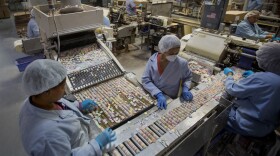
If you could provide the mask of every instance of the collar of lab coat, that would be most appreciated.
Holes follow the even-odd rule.
[[[251,24],[247,19],[243,20],[249,25],[251,26],[252,30],[256,31],[254,32],[257,33],[258,33],[257,28],[258,27],[257,23]]]
[[[58,101],[66,105],[71,110],[45,110],[32,105],[29,100],[29,98],[28,97],[28,101],[26,104],[30,112],[34,113],[33,114],[42,118],[44,118],[57,121],[65,119],[71,117],[76,114],[79,117],[81,117],[85,119],[86,120],[90,120],[90,119],[82,114],[74,104],[70,102],[63,98]]]

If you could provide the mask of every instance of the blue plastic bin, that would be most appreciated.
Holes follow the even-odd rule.
[[[22,58],[16,59],[15,63],[17,66],[20,72],[23,72],[28,65],[29,64],[34,61],[38,59],[45,59],[45,56],[42,54],[36,54],[38,55],[24,57]]]

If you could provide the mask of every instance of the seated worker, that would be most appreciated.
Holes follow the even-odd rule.
[[[30,19],[27,26],[27,38],[32,38],[39,37],[40,33],[39,32],[39,28],[37,22],[35,20],[35,14],[33,9],[31,10]]]
[[[181,96],[183,100],[190,101],[193,99],[193,95],[189,90],[191,83],[192,73],[188,66],[188,62],[182,58],[177,56],[179,52],[181,44],[179,38],[174,35],[166,35],[160,39],[158,47],[159,49],[159,53],[156,53],[150,57],[147,63],[146,68],[143,74],[142,79],[142,84],[145,90],[146,90],[153,96],[157,98],[157,105],[159,109],[166,109],[167,107],[166,99],[164,95],[165,94],[172,98],[177,98],[180,87],[184,87],[183,88]]]
[[[235,73],[229,68],[225,68],[224,73],[228,76],[225,82],[225,89],[227,93],[236,98],[233,102],[234,104],[231,110],[227,124],[229,129],[235,132],[244,136],[259,137],[263,137],[269,134],[275,130],[280,124],[280,103],[279,105],[280,97],[280,43],[270,43],[272,42],[262,45],[256,53],[256,57],[259,67],[266,71],[254,73],[251,71],[246,71],[242,76],[247,77],[235,83],[232,75]]]
[[[126,0],[126,11],[128,15],[136,15],[136,3],[135,5],[134,0]]]
[[[257,10],[261,10],[263,4],[263,0],[249,0],[248,2],[247,11]]]
[[[260,12],[255,10],[248,12],[245,16],[243,21],[238,24],[235,34],[236,35],[240,37],[254,40],[263,39],[272,38],[273,36],[273,34],[262,30],[258,25],[256,22],[258,21],[260,14]]]
[[[82,114],[80,110],[84,112],[92,111],[97,104],[91,100],[86,100],[79,104],[77,101],[73,102],[67,101],[66,99],[62,98],[65,92],[66,78],[67,73],[65,68],[57,61],[46,59],[40,59],[42,60],[37,60],[28,65],[23,75],[23,88],[29,97],[25,101],[20,113],[19,119],[20,133],[23,145],[28,155],[41,156],[45,155],[46,156],[79,155],[83,156],[102,155],[102,150],[105,149],[106,145],[117,139],[114,132],[108,128],[101,133],[94,139],[92,139],[92,131],[90,127],[91,120]]]

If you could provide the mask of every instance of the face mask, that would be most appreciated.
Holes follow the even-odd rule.
[[[170,56],[166,56],[166,59],[171,62],[174,62],[176,60],[177,56],[178,55],[168,55]]]

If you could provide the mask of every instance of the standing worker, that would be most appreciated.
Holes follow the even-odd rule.
[[[37,22],[35,20],[35,14],[33,9],[31,10],[30,19],[27,26],[27,38],[32,38],[39,37],[40,33],[39,32],[39,28]]]
[[[252,11],[251,11],[246,14],[243,21],[239,23],[236,30],[235,35],[239,36],[243,38],[246,38],[254,40],[263,39],[272,38],[273,36],[273,34],[262,30],[258,25],[256,22],[258,21],[260,14],[260,12],[256,10]]]
[[[127,14],[131,16],[136,15],[136,3],[135,5],[134,0],[126,0],[126,10]]]
[[[20,121],[19,121],[21,137],[23,145],[28,155],[41,156],[60,156],[64,155],[71,156],[69,155],[85,156],[102,155],[102,150],[110,143],[116,139],[115,133],[110,129],[105,130],[94,139],[92,139],[92,131],[90,127],[91,120],[80,112],[91,112],[97,104],[91,100],[86,100],[81,103],[76,102],[71,102],[63,98],[65,91],[66,77],[67,73],[65,68],[61,64],[56,61],[47,59],[43,59],[41,60],[37,60],[31,63],[26,69],[23,76],[23,88],[29,97],[25,101],[20,113]]]
[[[258,10],[260,11],[262,9],[263,1],[261,0],[249,0],[248,2],[247,11]]]
[[[256,57],[259,67],[266,71],[264,72],[253,73],[252,71],[246,71],[243,75],[245,78],[236,83],[235,84],[234,80],[232,76],[235,73],[229,68],[225,68],[224,73],[228,76],[225,82],[225,88],[228,94],[236,98],[236,99],[229,115],[228,124],[229,129],[235,132],[244,136],[259,137],[263,137],[269,134],[275,130],[280,124],[280,103],[279,105],[280,97],[280,43],[271,43],[264,44],[256,53]]]
[[[159,109],[166,109],[167,107],[166,99],[164,95],[165,94],[172,98],[177,98],[180,86],[183,88],[181,96],[183,100],[190,101],[193,99],[193,94],[189,91],[191,83],[192,74],[188,66],[188,62],[185,60],[177,56],[179,52],[181,44],[179,38],[174,35],[167,35],[162,37],[158,44],[159,49],[159,53],[152,55],[147,63],[146,68],[143,74],[142,79],[142,84],[145,89],[153,96],[157,98],[157,105]]]

